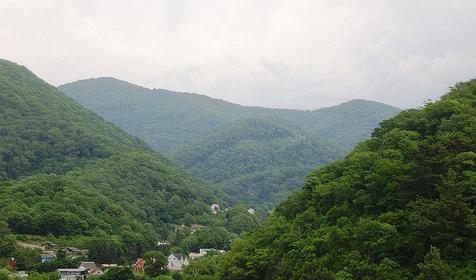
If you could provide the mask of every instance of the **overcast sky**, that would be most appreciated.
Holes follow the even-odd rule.
[[[420,106],[427,98],[437,98],[456,82],[476,77],[476,0],[439,0],[417,1],[412,0],[348,1],[251,0],[219,1],[196,0],[192,1],[120,1],[116,0],[40,1],[0,0],[0,57],[11,60],[28,67],[47,82],[56,85],[90,77],[111,76],[148,87],[194,92],[242,104],[269,107],[310,109],[337,104],[355,98],[375,100],[404,108]]]

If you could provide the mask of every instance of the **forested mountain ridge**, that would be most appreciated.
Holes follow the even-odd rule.
[[[65,93],[92,110],[136,136],[146,141],[156,150],[163,151],[178,164],[205,180],[221,184],[226,192],[238,200],[252,206],[272,207],[291,192],[301,186],[307,173],[322,164],[339,158],[359,141],[368,137],[379,122],[397,113],[399,109],[381,103],[362,100],[352,100],[337,106],[309,111],[252,107],[247,107],[193,93],[181,93],[158,89],[152,90],[112,78],[97,78],[77,81],[58,87]]]
[[[231,122],[248,118],[264,117],[279,118],[291,125],[301,129],[321,140],[334,143],[346,151],[350,150],[355,143],[370,135],[372,129],[376,127],[379,122],[394,115],[399,112],[397,108],[377,102],[361,100],[354,100],[332,107],[308,111],[241,106],[236,104],[198,94],[188,93],[182,93],[159,89],[149,89],[112,78],[95,78],[73,82],[60,86],[59,89],[86,107],[134,135],[146,141],[156,150],[167,153],[179,150],[186,144],[190,144],[204,137],[209,133],[221,126]]]
[[[201,274],[224,279],[476,279],[476,199],[476,79],[465,83],[459,83],[437,102],[427,104],[424,108],[407,110],[384,122],[374,132],[371,139],[360,143],[345,159],[337,161],[313,172],[309,175],[303,190],[295,193],[277,207],[270,219],[259,229],[233,244],[231,252],[225,255],[218,265],[216,260],[206,264],[209,268]]]
[[[0,60],[0,230],[0,243],[11,238],[4,237],[5,232],[59,238],[74,245],[89,248],[98,243],[109,259],[99,258],[94,260],[119,262],[139,256],[146,251],[155,249],[160,233],[163,237],[173,230],[173,224],[188,224],[203,220],[210,216],[210,204],[219,202],[228,205],[228,197],[215,187],[182,170],[158,153],[153,151],[147,145],[89,111],[53,87],[44,82],[24,67],[5,60]],[[0,260],[16,255],[0,247]]]
[[[301,129],[288,125],[280,120],[269,118],[249,118],[224,125],[200,140],[173,154],[172,159],[192,173],[210,182],[223,184],[227,193],[241,201],[254,205],[255,204],[271,206],[285,197],[301,185],[306,175],[317,166],[338,159],[342,154],[337,148],[333,148],[331,144],[321,144]]]
[[[115,151],[151,151],[145,143],[131,136],[109,123],[103,121],[100,117],[84,108],[37,77],[26,68],[5,60],[0,60],[0,123],[0,180],[11,179],[40,172],[63,174],[72,168],[82,164],[89,159],[105,158],[109,156]]]

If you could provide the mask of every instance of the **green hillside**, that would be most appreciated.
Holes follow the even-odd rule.
[[[72,168],[83,164],[91,159],[106,158],[115,152],[126,151],[143,151],[150,150],[144,143],[128,135],[123,131],[104,121],[95,114],[90,112],[38,78],[25,68],[4,60],[0,60],[0,160],[0,180],[13,179],[38,172],[63,174]]]
[[[290,193],[302,185],[307,174],[319,165],[339,158],[359,141],[368,137],[379,122],[396,114],[399,109],[380,103],[362,100],[353,100],[334,107],[308,111],[246,107],[196,94],[174,92],[163,90],[151,90],[111,78],[99,78],[79,81],[61,86],[60,89],[80,103],[134,135],[148,142],[154,149],[165,152],[177,163],[203,179],[223,185],[225,191],[239,201],[252,205],[271,207]]]
[[[360,144],[344,159],[328,165],[310,174],[302,191],[297,192],[277,207],[267,223],[241,240],[235,241],[230,252],[216,265],[216,260],[207,264],[207,271],[215,271],[216,279],[476,279],[476,199],[476,80],[457,85],[439,101],[427,105],[423,108],[408,110],[385,122],[374,132],[371,139]]]
[[[88,247],[95,238],[107,238],[119,252],[112,261],[121,261],[125,258],[133,258],[154,247],[160,235],[167,236],[169,230],[173,230],[172,224],[187,224],[206,220],[210,213],[209,204],[219,202],[226,205],[229,200],[214,187],[180,169],[161,155],[152,151],[147,145],[77,104],[71,99],[38,78],[24,67],[0,59],[0,257],[10,257],[4,250],[4,232],[58,238],[76,245]]]
[[[172,159],[192,173],[210,182],[223,184],[227,193],[241,201],[251,204],[268,205],[270,206],[282,199],[301,185],[308,173],[318,165],[337,159],[341,154],[336,148],[332,150],[332,145],[319,143],[300,129],[287,125],[277,119],[263,118],[256,118],[236,121],[219,128],[199,141],[186,147],[173,155]]]
[[[60,90],[81,104],[134,135],[144,140],[157,150],[166,153],[179,150],[186,144],[190,144],[204,137],[219,127],[234,121],[250,118],[267,117],[278,118],[297,128],[304,130],[310,135],[341,147],[345,151],[351,150],[354,144],[369,136],[373,128],[377,126],[379,122],[398,113],[399,109],[380,103],[362,100],[355,100],[333,107],[309,111],[292,110],[242,106],[197,94],[176,92],[159,89],[152,90],[112,78],[99,78],[78,81],[60,86]]]

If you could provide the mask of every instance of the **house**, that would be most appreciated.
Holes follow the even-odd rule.
[[[87,278],[88,274],[88,269],[86,268],[65,268],[63,269],[58,269],[57,271],[59,272],[60,276],[60,280],[83,280]]]
[[[250,207],[247,211],[248,213],[254,215],[255,213],[255,209],[251,208]]]
[[[28,278],[28,274],[24,271],[19,271],[15,273],[15,277],[17,277],[14,279],[19,278]]]
[[[66,255],[73,258],[83,256],[87,256],[88,254],[88,250],[75,248],[76,247],[66,247],[65,250]]]
[[[198,230],[206,228],[206,226],[198,224],[192,224],[191,223],[190,228],[191,233],[193,233],[197,231]]]
[[[167,268],[171,271],[180,271],[182,270],[184,266],[188,265],[188,260],[187,256],[180,254],[170,254],[168,257],[168,263]]]
[[[43,246],[51,250],[57,249],[59,246],[58,244],[48,241],[47,241],[45,246]]]
[[[198,253],[194,252],[190,252],[188,255],[188,257],[191,261],[192,260],[205,256],[207,254]]]
[[[141,258],[137,258],[137,259],[134,265],[134,270],[137,272],[143,272],[145,267],[145,260]]]
[[[112,263],[110,264],[103,264],[99,265],[101,266],[103,270],[106,270],[111,268],[118,267],[118,264]]]
[[[221,211],[220,206],[219,204],[212,204],[211,206],[211,210],[213,214],[216,214]]]
[[[40,262],[43,263],[49,262],[54,260],[56,259],[56,255],[52,252],[46,251],[40,254]]]
[[[199,250],[198,254],[197,252],[190,252],[188,256],[191,260],[199,258],[204,256],[209,252],[205,249],[199,249]]]
[[[79,268],[84,268],[88,269],[88,276],[93,275],[99,275],[103,274],[103,270],[98,267],[97,266],[94,262],[81,262],[79,266]]]
[[[158,241],[157,246],[160,247],[166,247],[170,245],[170,243],[166,241]]]
[[[198,253],[194,252],[190,252],[188,256],[190,259],[194,259],[202,257],[206,255],[207,255],[208,252],[212,251],[222,253],[226,252],[224,250],[208,249],[199,249],[199,251]]]
[[[186,227],[185,226],[184,224],[180,225],[174,225],[175,229],[175,232],[182,230]]]
[[[11,269],[11,270],[15,271],[17,268],[17,264],[15,259],[14,258],[11,258],[10,262],[9,260],[9,266]]]

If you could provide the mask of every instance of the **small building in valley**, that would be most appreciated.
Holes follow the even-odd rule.
[[[146,262],[145,260],[141,258],[137,258],[137,259],[134,265],[134,270],[137,272],[143,272],[145,268],[145,264]]]
[[[197,231],[198,230],[205,229],[206,227],[206,226],[198,224],[191,224],[190,227],[190,232],[193,233]]]
[[[58,269],[57,271],[59,272],[60,276],[60,280],[83,280],[87,278],[88,274],[88,270],[87,268],[83,268],[79,267],[81,268],[70,268]]]
[[[211,206],[211,210],[213,214],[216,214],[221,211],[220,206],[219,204],[212,204]]]
[[[189,262],[187,257],[186,255],[178,254],[170,254],[168,258],[168,263],[167,268],[172,271],[180,271],[182,270],[184,266],[188,265]]]
[[[79,268],[84,268],[88,269],[88,276],[95,275],[99,275],[103,274],[103,273],[102,269],[97,266],[96,263],[92,262],[88,262],[84,261],[80,263]]]
[[[80,257],[84,257],[88,255],[88,250],[84,249],[81,249],[73,247],[67,247],[64,249],[67,256],[73,258]]]
[[[46,251],[40,254],[40,262],[43,263],[49,262],[54,260],[56,259],[56,255],[52,252],[46,252]]]

